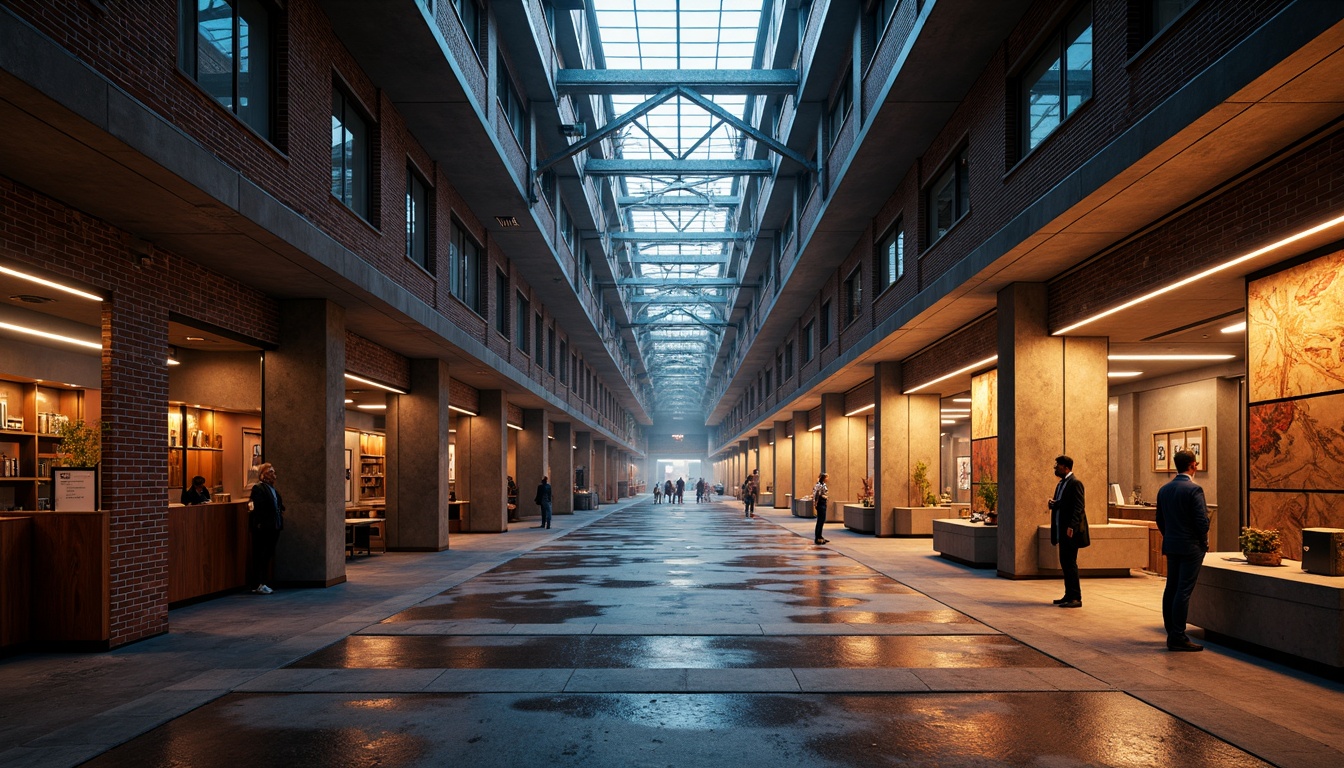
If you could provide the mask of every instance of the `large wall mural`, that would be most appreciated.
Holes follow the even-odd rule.
[[[1248,284],[1247,315],[1249,406],[1248,416],[1249,520],[1253,527],[1281,529],[1285,556],[1301,560],[1301,529],[1307,527],[1344,527],[1344,251],[1339,251],[1262,278]]]
[[[997,483],[999,476],[997,442],[998,411],[997,392],[997,369],[973,376],[971,390],[972,407],[971,422],[971,497],[972,509],[976,511],[986,511],[985,504],[979,492],[980,484],[990,482]]]

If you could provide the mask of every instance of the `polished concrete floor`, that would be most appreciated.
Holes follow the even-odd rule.
[[[1146,766],[1344,766],[1344,686],[1213,644],[1202,654],[1167,654],[1160,619],[1161,579],[1145,575],[1084,581],[1084,609],[1055,609],[1058,581],[1009,581],[937,558],[926,539],[875,539],[830,526],[826,547],[811,544],[811,523],[768,509],[747,520],[733,503],[653,505],[648,496],[557,519],[551,531],[522,525],[503,535],[455,536],[447,553],[378,555],[349,561],[349,583],[326,590],[281,590],[268,597],[240,594],[171,612],[172,633],[102,655],[24,655],[0,661],[0,766],[397,766],[480,765],[688,766],[1083,765]]]

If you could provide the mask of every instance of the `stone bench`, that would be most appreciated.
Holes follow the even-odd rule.
[[[932,521],[933,548],[943,557],[970,566],[980,568],[994,568],[997,564],[998,526],[971,522],[958,518],[952,519],[936,519]]]
[[[1078,562],[1080,576],[1128,576],[1131,569],[1143,569],[1148,563],[1148,532],[1145,527],[1120,524],[1089,525],[1090,545],[1079,551]],[[1047,574],[1062,575],[1057,548],[1050,543],[1050,525],[1040,525],[1038,529],[1038,569]]]
[[[1211,552],[1206,554],[1190,604],[1189,623],[1205,629],[1210,640],[1224,638],[1322,665],[1335,677],[1344,671],[1344,578],[1304,573],[1299,562],[1285,559],[1280,567],[1250,566],[1240,552]]]
[[[876,508],[868,506],[849,504],[843,506],[843,523],[845,527],[856,532],[870,535],[876,533]]]
[[[925,537],[934,535],[932,524],[934,520],[957,518],[957,514],[950,507],[926,507],[910,508],[896,507],[891,510],[888,520],[890,524],[885,530],[891,530],[893,535],[899,537]]]

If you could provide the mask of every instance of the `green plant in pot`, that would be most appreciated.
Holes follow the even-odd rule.
[[[981,501],[984,503],[986,511],[986,522],[994,525],[997,521],[997,483],[989,478],[985,478],[978,486],[977,493]]]
[[[101,440],[102,424],[93,424],[80,420],[63,421],[57,425],[56,433],[62,440],[57,452],[62,466],[74,468],[93,468],[101,461]]]
[[[1239,536],[1239,547],[1246,557],[1248,563],[1254,565],[1277,566],[1281,564],[1281,532],[1276,529],[1260,529],[1249,527],[1243,527]]]
[[[938,505],[938,498],[932,491],[932,484],[928,476],[929,463],[925,460],[918,460],[914,466],[911,479],[914,491],[913,499],[917,499],[926,507],[933,507]]]

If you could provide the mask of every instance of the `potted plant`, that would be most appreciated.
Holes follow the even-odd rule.
[[[67,420],[57,424],[56,434],[62,439],[57,451],[61,466],[75,468],[91,468],[96,466],[101,458],[101,424],[93,425],[81,420]]]
[[[997,483],[991,479],[986,478],[979,484],[977,493],[980,499],[984,503],[986,510],[986,524],[996,524],[997,520]]]
[[[916,499],[926,507],[934,507],[938,505],[938,498],[931,490],[932,486],[928,476],[928,470],[929,466],[927,460],[918,460],[914,466],[912,474],[912,483],[915,492],[912,500]]]
[[[862,487],[860,503],[866,507],[872,507],[874,503],[873,479],[869,476],[861,479]]]
[[[1246,557],[1248,563],[1253,565],[1276,566],[1281,565],[1281,535],[1278,529],[1260,529],[1249,527],[1243,527],[1239,536],[1239,547]]]

